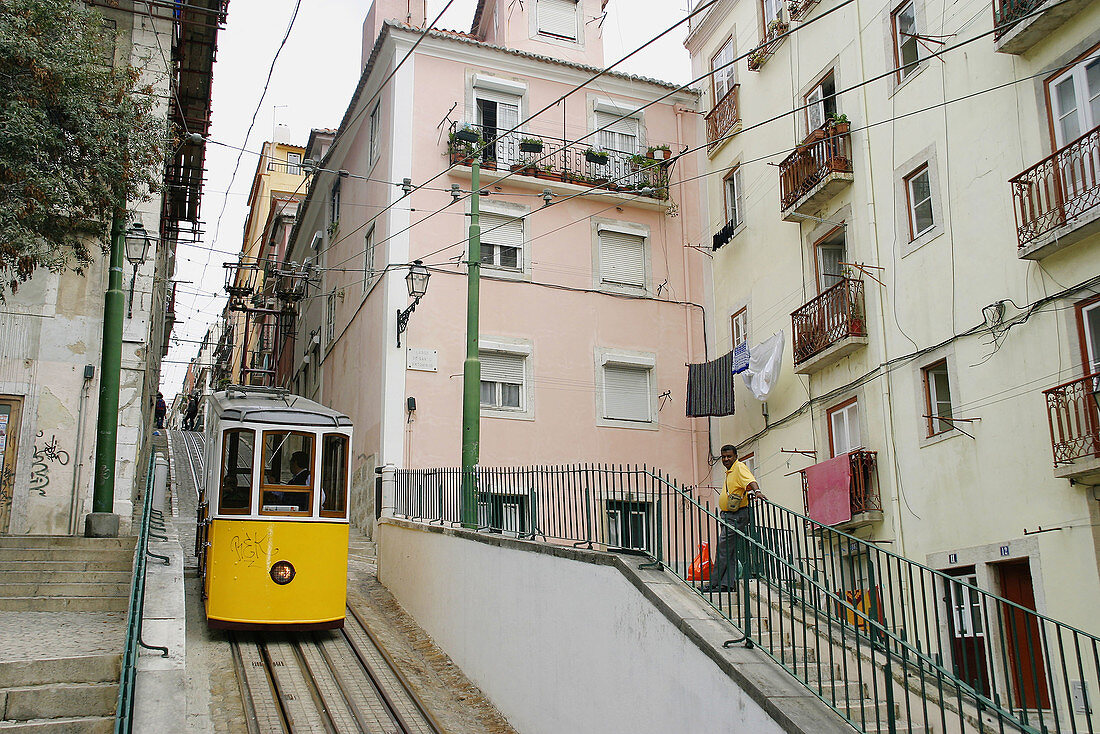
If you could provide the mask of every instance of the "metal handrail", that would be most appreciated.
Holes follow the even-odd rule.
[[[859,731],[895,731],[898,719],[950,729],[1026,732],[1093,732],[1100,728],[1094,712],[1075,710],[1073,700],[1095,700],[1100,667],[1100,638],[947,574],[773,503],[761,500],[755,507],[756,519],[746,534],[723,522],[701,488],[683,486],[658,471],[636,466],[573,465],[476,469],[480,530],[599,549],[641,551],[688,583],[697,583],[702,543],[708,546],[707,562],[724,530],[737,546],[745,568],[734,589],[702,596],[743,634],[737,641],[758,646]],[[461,470],[457,469],[399,470],[394,514],[441,524],[460,525]],[[873,692],[871,705],[833,679],[833,668],[841,680]],[[976,628],[982,652],[959,647]],[[944,601],[963,599],[961,609]]]
[[[145,490],[142,519],[135,551],[134,568],[128,608],[125,642],[122,660],[116,709],[115,734],[128,734],[132,731],[136,666],[139,647],[162,651],[162,657],[168,657],[168,648],[148,645],[142,641],[143,612],[145,593],[145,583],[146,557],[152,517],[153,473],[155,452],[151,452]],[[171,563],[167,557],[148,553],[162,560],[166,565]]]

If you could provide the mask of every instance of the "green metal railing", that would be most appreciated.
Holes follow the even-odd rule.
[[[740,631],[740,638],[727,642],[758,647],[860,731],[1013,732],[1095,732],[1100,726],[1093,708],[1100,671],[1100,638],[985,590],[965,578],[928,567],[768,501],[758,501],[746,533],[728,524],[698,491],[647,467],[575,465],[477,469],[478,530],[601,549],[641,551],[687,583]],[[457,526],[462,477],[459,469],[399,470],[396,483],[395,515]],[[699,566],[729,553],[737,580],[726,590],[705,590]]]
[[[161,651],[163,657],[168,657],[168,651],[166,647],[148,645],[141,640],[145,592],[146,554],[155,557],[170,565],[170,558],[148,551],[148,541],[151,536],[163,540],[167,537],[151,533],[151,529],[164,530],[160,511],[152,509],[154,465],[155,452],[150,455],[144,496],[141,523],[135,553],[124,649],[123,653],[116,711],[115,734],[129,734],[132,730],[137,658],[139,647]]]

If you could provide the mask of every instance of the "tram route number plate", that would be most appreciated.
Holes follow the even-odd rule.
[[[437,350],[418,348],[410,348],[407,352],[407,369],[412,370],[438,372],[438,354]]]

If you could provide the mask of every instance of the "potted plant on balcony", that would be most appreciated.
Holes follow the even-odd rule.
[[[561,180],[560,176],[554,172],[553,166],[548,164],[542,165],[535,165],[535,175],[539,178],[550,180]]]
[[[594,147],[585,151],[585,158],[589,163],[598,164],[606,164],[609,159],[609,153],[601,147]]]
[[[789,31],[789,24],[785,21],[779,18],[774,18],[767,24],[767,38],[770,40]]]
[[[480,143],[482,139],[480,131],[476,126],[470,123],[461,123],[453,133],[453,139],[467,143],[474,144]]]
[[[828,126],[831,133],[836,135],[847,134],[850,130],[850,122],[845,114],[834,114],[829,119]]]
[[[530,153],[539,153],[543,151],[544,145],[542,139],[526,137],[519,140],[519,148],[521,152]]]
[[[649,158],[659,160],[669,160],[671,157],[671,150],[669,144],[661,144],[656,146],[650,146],[647,152]]]
[[[632,156],[629,160],[632,170],[638,170],[643,169],[656,163],[655,159],[648,155],[639,153]]]
[[[767,52],[763,49],[758,49],[750,54],[747,61],[748,69],[751,71],[757,71],[763,66],[767,58]]]
[[[455,162],[470,163],[474,158],[483,142],[477,129],[473,127],[472,131],[458,128],[449,135],[449,149]]]

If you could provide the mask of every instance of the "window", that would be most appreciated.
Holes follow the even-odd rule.
[[[805,96],[807,127],[807,133],[822,127],[831,117],[837,114],[835,91],[835,78],[833,72],[829,71],[823,79],[816,85]]]
[[[478,122],[486,141],[496,141],[484,148],[484,158],[488,161],[494,161],[503,165],[509,165],[518,161],[518,137],[515,133],[508,135],[503,134],[519,126],[521,97],[512,94],[478,87],[475,91]]]
[[[248,514],[250,509],[255,436],[254,431],[245,429],[229,429],[223,434],[221,479],[219,497],[219,514]]]
[[[335,333],[335,326],[337,303],[337,292],[333,289],[326,297],[325,328],[325,342],[326,348],[333,344]]]
[[[323,439],[322,448],[320,483],[321,497],[321,515],[327,517],[345,517],[347,504],[347,485],[349,466],[348,438],[340,434],[326,434]]]
[[[1063,147],[1100,124],[1100,59],[1095,59],[1095,49],[1089,54],[1090,60],[1080,63],[1057,77],[1047,85],[1047,92],[1054,121],[1055,148]]]
[[[604,112],[597,112],[595,116],[596,129],[600,130],[597,136],[597,145],[608,151],[623,153],[627,158],[634,155],[639,149],[639,119],[632,117],[623,117],[619,114]]]
[[[711,66],[714,97],[713,106],[717,105],[733,87],[735,83],[735,64],[732,63],[736,57],[734,42],[732,38],[727,41],[711,59]]]
[[[827,411],[831,455],[835,457],[850,452],[862,446],[860,435],[857,400],[853,398]]]
[[[754,477],[756,476],[756,461],[754,453],[751,452],[739,457],[739,460],[744,463]]]
[[[608,547],[642,550],[649,549],[650,527],[650,504],[646,502],[607,500],[608,533]]]
[[[847,262],[846,245],[843,228],[839,227],[833,230],[818,242],[815,247],[815,252],[817,268],[817,281],[819,293],[824,291],[843,281],[846,266],[842,263]]]
[[[601,229],[598,233],[600,279],[602,283],[617,285],[633,286],[644,288],[646,284],[645,240],[643,236],[611,230]]]
[[[894,40],[895,61],[897,67],[901,67],[897,73],[897,81],[902,81],[917,70],[916,63],[919,59],[919,52],[915,14],[915,2],[910,0],[896,9],[892,14],[892,21]]]
[[[375,268],[375,260],[374,227],[371,227],[365,236],[364,241],[364,270],[362,290],[365,294],[368,290],[370,285],[376,275]]]
[[[782,12],[783,4],[782,0],[761,0],[763,12],[764,24],[766,35],[770,35],[767,31],[769,25],[773,20],[782,20]]]
[[[609,419],[648,422],[653,422],[651,403],[650,368],[609,363],[603,366],[604,417]]]
[[[954,426],[950,420],[952,416],[952,407],[948,369],[946,360],[942,360],[923,369],[922,373],[925,392],[927,436],[931,436],[950,431]]]
[[[740,166],[736,166],[727,176],[724,181],[726,216],[727,225],[736,228],[742,223],[743,210],[742,189]]]
[[[480,492],[478,498],[478,524],[481,528],[510,537],[519,537],[527,532],[527,515],[528,497],[517,493],[499,492]]]
[[[293,152],[287,152],[287,173],[297,175],[301,175],[301,165],[302,157],[301,153]]]
[[[369,163],[372,164],[377,160],[379,152],[380,132],[380,102],[378,102],[370,113],[369,122]]]
[[[577,40],[578,10],[578,0],[536,0],[537,29],[539,34],[569,40]]]
[[[481,216],[481,262],[483,266],[520,271],[523,267],[522,249],[523,241],[523,219],[505,215],[484,212]]]
[[[929,166],[925,164],[916,171],[908,176],[905,181],[909,218],[910,241],[917,239],[920,235],[932,229],[935,225],[933,213]]]
[[[265,431],[263,435],[262,494],[261,513],[310,513],[312,497],[314,454],[314,435],[308,433],[284,431]]]
[[[506,410],[524,410],[525,385],[525,355],[496,352],[480,352],[479,357],[481,362],[480,403],[483,408]]]
[[[748,340],[747,308],[742,308],[732,315],[731,320],[732,345],[735,350],[741,344]]]
[[[1086,375],[1100,372],[1100,298],[1093,298],[1078,304],[1078,320],[1081,339],[1081,351]]]
[[[333,185],[330,195],[329,225],[332,226],[338,223],[340,212],[340,191],[341,185],[338,179]]]

